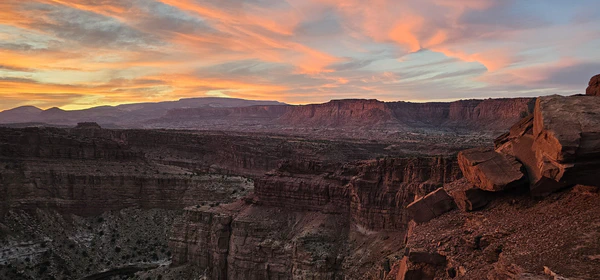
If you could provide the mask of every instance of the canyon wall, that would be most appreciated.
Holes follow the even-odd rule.
[[[173,265],[188,265],[209,271],[210,279],[342,279],[362,276],[373,268],[355,268],[357,258],[366,253],[355,245],[386,240],[387,250],[372,245],[373,250],[387,251],[400,250],[407,227],[408,219],[405,207],[415,199],[444,184],[461,177],[460,172],[453,158],[440,157],[420,158],[390,158],[341,164],[332,164],[310,161],[285,161],[274,171],[255,181],[255,193],[241,201],[231,204],[214,207],[188,208],[182,221],[174,226],[170,243],[173,253]],[[371,257],[370,261],[381,261],[385,256]],[[365,239],[364,243],[356,240]]]
[[[358,143],[338,141],[316,141],[300,138],[260,135],[230,134],[218,132],[157,131],[145,130],[117,130],[103,129],[93,125],[83,125],[78,128],[69,129],[51,128],[0,128],[0,184],[2,211],[10,209],[32,209],[38,207],[85,215],[94,215],[104,211],[132,207],[179,209],[205,201],[222,201],[236,191],[236,196],[246,192],[251,186],[240,190],[240,185],[251,184],[240,178],[229,181],[213,174],[234,175],[259,178],[266,172],[277,168],[282,160],[320,161],[332,164],[381,156],[394,152],[384,149],[389,145],[382,143]],[[218,183],[215,187],[211,180]]]

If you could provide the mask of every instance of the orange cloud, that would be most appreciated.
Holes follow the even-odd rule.
[[[219,49],[243,52],[262,60],[270,62],[289,63],[298,67],[300,73],[315,73],[327,71],[326,67],[332,63],[339,61],[336,57],[294,41],[293,31],[299,21],[299,17],[292,11],[287,11],[280,14],[276,13],[275,19],[259,16],[254,16],[252,12],[270,15],[268,11],[255,7],[243,7],[249,9],[241,14],[233,14],[214,8],[188,1],[161,0],[161,2],[198,15],[212,22],[214,27],[228,36],[178,34],[172,41],[177,43],[190,44],[185,40],[192,39],[194,46],[202,48],[204,44],[217,45]]]
[[[488,70],[493,72],[506,67],[512,64],[516,60],[510,50],[506,49],[496,49],[486,50],[482,52],[470,54],[464,52],[458,51],[454,51],[447,48],[441,47],[435,47],[430,49],[433,51],[439,52],[449,57],[454,57],[466,62],[478,62],[485,66]]]

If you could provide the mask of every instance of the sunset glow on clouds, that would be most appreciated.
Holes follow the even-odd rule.
[[[420,101],[583,93],[589,77],[600,72],[600,20],[595,13],[596,1],[530,0],[375,0],[371,1],[349,0],[231,0],[209,1],[187,0],[3,0],[0,6],[0,110],[28,104],[45,108],[56,106],[69,109],[137,102],[172,100],[188,97],[221,96],[282,101],[290,103],[311,103],[343,98],[369,98]]]

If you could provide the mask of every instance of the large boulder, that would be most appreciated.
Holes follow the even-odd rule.
[[[485,148],[481,147],[462,151],[458,155],[458,163],[465,177],[473,184],[482,190],[491,191],[501,191],[521,186],[527,181],[522,170],[522,165],[512,156],[499,153],[490,148]]]
[[[586,90],[586,95],[595,96],[600,96],[600,74],[597,75],[593,77],[592,77]]]
[[[426,222],[447,212],[455,208],[455,205],[453,199],[446,192],[443,188],[438,188],[438,189],[419,199],[413,202],[406,207],[410,217],[417,223],[422,223]]]
[[[547,96],[538,98],[532,115],[523,119],[512,127],[508,133],[502,135],[495,140],[495,146],[496,152],[514,157],[524,165],[530,184],[531,194],[535,196],[544,196],[563,188],[577,184],[600,186],[599,174],[600,170],[600,98],[588,96]]]
[[[599,175],[600,169],[600,99],[588,96],[573,96],[567,97],[557,96],[538,97],[534,111],[533,134],[534,141],[532,147],[537,161],[536,165],[540,174],[540,179],[531,186],[542,187],[550,183],[557,186],[580,184],[596,186],[600,185]],[[548,183],[541,184],[540,181],[544,181]]]

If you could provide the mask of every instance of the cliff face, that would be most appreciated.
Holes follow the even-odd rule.
[[[369,126],[410,128],[423,127],[466,127],[492,129],[506,129],[506,122],[511,123],[532,111],[534,98],[515,98],[509,99],[465,100],[446,103],[442,102],[422,103],[400,102],[383,102],[376,100],[335,100],[327,103],[296,106],[291,106],[284,115],[277,119],[278,124],[294,126],[329,127],[364,127],[371,128]],[[494,121],[491,127],[489,121]]]
[[[238,187],[247,184],[241,177],[232,181],[198,174],[215,173],[259,177],[269,170],[277,168],[281,160],[326,162],[337,166],[340,162],[373,158],[389,152],[385,149],[388,144],[317,141],[300,138],[286,138],[274,136],[215,133],[195,133],[183,131],[119,130],[100,129],[95,126],[91,129],[83,128],[69,129],[47,128],[32,128],[18,129],[0,128],[0,191],[4,194],[0,200],[2,212],[11,209],[32,209],[37,207],[85,215],[94,215],[104,211],[132,207],[176,209],[206,201],[225,201],[234,190],[239,196],[246,191]],[[300,172],[296,166],[288,172]],[[321,183],[317,182],[314,187],[319,189]]]
[[[330,215],[314,212],[287,211],[277,207],[255,206],[239,202],[220,207],[187,208],[183,221],[174,225],[169,244],[173,254],[173,265],[188,265],[208,272],[210,279],[344,279],[341,270],[345,240],[347,236],[348,222],[341,215]]]
[[[425,195],[446,183],[450,182],[462,177],[461,173],[454,158],[436,157],[430,158],[406,158],[378,160],[369,162],[359,167],[359,175],[353,178],[349,185],[350,191],[350,204],[352,221],[366,228],[374,230],[404,230],[409,220],[405,207],[416,199]]]
[[[48,128],[44,129],[34,128],[14,129],[4,128],[0,128],[0,156],[13,158],[26,157],[32,157],[52,159],[121,160],[131,160],[138,159],[142,157],[141,153],[135,151],[115,141],[101,138],[91,139],[83,137],[79,137],[75,134],[63,129]]]
[[[255,180],[255,194],[260,205],[280,207],[291,209],[319,211],[327,213],[345,213],[350,215],[352,221],[370,230],[403,230],[408,221],[404,208],[416,198],[424,195],[443,184],[461,178],[461,174],[454,158],[432,157],[430,158],[400,158],[375,160],[336,166],[326,166],[313,162],[297,162],[284,164],[278,171]],[[288,166],[295,164],[295,168]]]
[[[233,178],[223,179],[217,176],[198,176],[191,174],[182,175],[174,170],[158,174],[154,166],[146,166],[141,162],[135,162],[135,165],[109,164],[94,164],[94,169],[90,170],[85,168],[92,162],[79,161],[70,163],[64,162],[59,166],[45,163],[22,162],[17,166],[13,165],[0,173],[0,181],[3,197],[0,203],[1,214],[11,209],[31,210],[36,209],[51,209],[68,214],[75,213],[86,216],[97,215],[110,210],[116,210],[131,207],[173,209],[179,209],[205,201],[225,201],[230,199],[232,190],[236,190],[241,195],[251,188],[243,178]],[[223,187],[231,185],[231,190]],[[214,183],[221,179],[221,183]],[[144,174],[134,175],[139,172]]]
[[[333,100],[327,103],[296,106],[291,107],[286,113],[277,120],[278,124],[290,126],[331,127],[342,127],[346,126],[351,127],[379,125],[384,125],[387,123],[396,123],[391,110],[387,107],[385,103],[377,100],[353,100]]]
[[[397,119],[405,121],[415,126],[469,127],[484,130],[491,130],[506,129],[506,123],[513,123],[534,110],[533,109],[534,98],[514,98],[512,99],[464,100],[447,103],[438,102],[436,103],[419,103],[397,102],[386,103],[393,111]]]
[[[307,161],[286,161],[276,170],[255,181],[255,194],[239,202],[218,207],[187,208],[185,218],[174,226],[170,246],[175,253],[173,259],[174,265],[185,265],[198,266],[211,272],[210,279],[331,279],[360,278],[373,269],[360,266],[363,262],[384,260],[386,251],[400,250],[408,220],[404,207],[416,198],[445,183],[461,177],[453,158],[433,157],[429,158],[406,158],[365,161],[346,164],[331,164]],[[381,250],[377,253],[365,252],[365,244],[371,244],[373,250]]]

